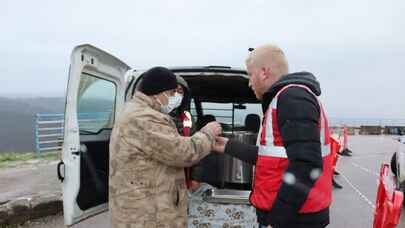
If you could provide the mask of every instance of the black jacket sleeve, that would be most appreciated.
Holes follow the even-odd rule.
[[[269,212],[270,224],[277,227],[293,220],[304,203],[317,178],[322,173],[322,160],[320,138],[320,131],[318,126],[318,122],[320,114],[320,108],[317,100],[315,96],[302,88],[295,87],[291,87],[280,94],[277,105],[277,119],[282,141],[287,153],[289,164],[284,174],[284,177],[289,176],[290,182],[286,183],[287,178],[284,178],[272,208]]]
[[[233,157],[235,157],[250,164],[255,165],[257,159],[258,153],[258,148],[257,146],[244,143],[234,140],[230,139],[226,145],[225,150],[225,154],[227,154]]]

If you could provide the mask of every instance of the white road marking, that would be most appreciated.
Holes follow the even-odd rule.
[[[373,172],[370,170],[354,162],[351,162],[353,166],[354,166],[370,174],[377,176],[379,179],[379,174],[375,172]]]
[[[376,208],[374,207],[376,207],[374,203],[373,204],[371,200],[370,200],[355,186],[352,183],[345,175],[341,174],[341,175],[345,180],[351,187],[353,189],[354,189],[361,198],[374,209]]]

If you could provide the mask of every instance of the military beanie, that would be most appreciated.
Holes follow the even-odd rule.
[[[164,91],[175,89],[177,86],[176,78],[175,74],[168,69],[164,67],[154,67],[143,73],[142,78],[142,79],[139,90],[143,93],[149,96],[158,94]]]

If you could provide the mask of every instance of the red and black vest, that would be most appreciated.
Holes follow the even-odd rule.
[[[182,123],[183,131],[183,136],[190,136],[190,130],[192,126],[192,119],[191,114],[187,111],[185,111],[181,113],[180,118]]]
[[[300,87],[305,89],[316,97],[316,95],[306,86],[298,84],[291,84],[280,89],[271,102],[264,116],[263,122],[259,132],[260,140],[258,143],[258,157],[256,163],[253,190],[250,196],[250,202],[257,208],[263,210],[271,210],[272,207],[282,183],[284,173],[287,168],[289,163],[286,151],[281,138],[277,118],[277,103],[279,95],[288,88],[293,87]],[[328,121],[319,99],[318,101],[320,108],[320,117],[318,123],[320,134],[321,147],[323,162],[323,168],[322,173],[318,172],[318,178],[308,195],[306,200],[298,213],[311,213],[320,211],[330,206],[331,202],[332,183],[332,157],[330,151]]]
[[[189,112],[185,111],[181,113],[180,117],[182,124],[182,130],[183,136],[187,136],[186,137],[190,136],[190,131],[192,126],[192,122],[191,115]],[[184,169],[185,173],[186,184],[187,188],[190,188],[191,186],[191,167],[189,167]]]

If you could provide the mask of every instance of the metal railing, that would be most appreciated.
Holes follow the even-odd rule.
[[[57,151],[62,149],[64,129],[64,114],[44,114],[36,114],[35,123],[35,140],[36,150],[38,157],[42,152],[53,151]],[[373,126],[379,126],[383,127],[394,126],[400,126],[405,127],[405,119],[378,119],[356,118],[337,118],[331,117],[329,126],[334,127],[348,126],[348,127]],[[90,113],[79,113],[79,125],[80,129],[93,130],[97,130],[108,121],[111,114],[111,112],[92,112]],[[205,108],[204,111],[214,114],[221,121],[230,123],[233,127],[236,116],[233,108]]]
[[[383,127],[396,126],[404,126],[405,128],[405,119],[400,118],[396,119],[382,118],[344,118],[330,117],[329,120],[329,126],[333,126],[337,127],[344,126],[352,127],[369,126],[379,126]]]
[[[40,156],[42,152],[58,151],[62,149],[63,140],[64,132],[64,114],[46,114],[40,113],[36,114],[35,123],[35,144],[37,156]],[[102,127],[109,119],[111,112],[94,112],[92,113],[79,113],[78,117],[79,127],[81,129],[85,129],[91,131],[96,131]]]
[[[64,114],[36,114],[35,123],[35,140],[36,150],[37,156],[40,156],[41,152],[50,151],[56,151],[61,150],[62,146],[63,139],[64,119]]]

